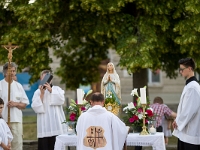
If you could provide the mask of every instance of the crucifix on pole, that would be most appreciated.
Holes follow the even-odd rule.
[[[11,69],[12,55],[13,50],[14,50],[20,46],[13,45],[10,43],[7,44],[9,45],[2,45],[3,48],[7,50],[8,50],[8,68],[7,72],[8,78],[8,102],[10,102],[10,92],[11,78]],[[8,122],[7,122],[9,126],[10,124],[10,107],[8,107]]]

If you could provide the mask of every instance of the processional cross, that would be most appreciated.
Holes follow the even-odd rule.
[[[10,92],[11,78],[11,69],[12,55],[13,50],[14,50],[20,46],[13,45],[10,43],[7,44],[9,45],[2,45],[3,48],[7,50],[8,50],[8,68],[7,72],[8,78],[8,102],[10,102]],[[7,122],[9,126],[10,124],[10,107],[8,107],[8,122]]]

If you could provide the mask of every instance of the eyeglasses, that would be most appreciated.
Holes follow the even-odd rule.
[[[179,68],[179,73],[181,71],[182,72],[187,68],[189,67],[184,67],[186,68]]]

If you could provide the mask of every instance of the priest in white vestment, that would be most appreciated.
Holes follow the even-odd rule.
[[[10,107],[10,125],[13,137],[13,139],[11,143],[11,149],[14,150],[23,150],[23,128],[22,119],[23,115],[22,113],[22,109],[25,109],[29,102],[28,98],[21,84],[13,79],[15,77],[17,69],[17,65],[13,62],[12,61],[10,65],[11,67],[11,75],[10,94],[10,100],[8,103],[8,83],[9,79],[8,72],[8,63],[6,63],[3,67],[3,73],[5,78],[4,79],[0,81],[0,97],[3,99],[4,103],[4,108],[2,114],[2,116],[7,123],[8,120],[8,107]]]
[[[0,150],[10,149],[11,147],[11,142],[13,138],[13,136],[10,130],[10,129],[5,121],[2,117],[2,111],[4,106],[4,102],[0,97]]]
[[[35,92],[32,99],[32,104],[31,106],[37,115],[37,130],[38,146],[38,150],[54,150],[55,140],[56,140],[56,136],[62,134],[67,133],[67,128],[65,124],[61,124],[67,119],[65,119],[65,115],[63,110],[63,106],[65,99],[64,94],[65,92],[60,87],[52,85],[48,83],[43,84],[45,85],[39,86],[39,88]],[[41,72],[41,77],[40,79],[42,80],[46,74],[50,72],[49,70],[45,70]]]
[[[126,125],[115,115],[112,113],[108,111],[103,107],[104,103],[104,98],[103,94],[99,93],[94,93],[91,98],[91,102],[92,108],[89,108],[86,112],[82,113],[78,120],[76,128],[77,134],[77,150],[90,150],[94,149],[99,150],[122,150],[127,136],[128,132]]]
[[[177,145],[178,150],[200,150],[200,127],[199,129],[200,123],[200,86],[195,76],[194,75],[195,63],[193,59],[191,58],[186,58],[179,60],[180,67],[179,70],[182,76],[186,78],[186,84],[183,90],[178,107],[177,114],[177,116],[175,120],[172,125],[175,128],[173,134],[175,136],[178,138],[178,147]]]

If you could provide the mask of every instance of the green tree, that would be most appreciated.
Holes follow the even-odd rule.
[[[18,0],[10,3],[5,10],[3,2],[0,3],[1,37],[1,45],[11,41],[14,44],[19,44],[20,48],[14,52],[13,60],[19,64],[21,69],[29,65],[32,76],[32,81],[36,80],[40,71],[48,66],[51,61],[48,54],[48,47],[53,47],[56,56],[61,59],[61,63],[56,73],[62,78],[62,83],[65,83],[67,88],[72,89],[76,88],[81,84],[87,84],[97,81],[99,75],[98,70],[98,66],[102,60],[107,58],[108,48],[116,49],[121,58],[119,64],[122,67],[127,68],[130,73],[140,72],[142,69],[150,68],[154,70],[159,69],[166,71],[168,77],[173,78],[177,76],[177,72],[178,66],[177,62],[179,58],[191,56],[197,61],[197,67],[199,68],[200,60],[199,55],[199,40],[200,22],[199,11],[200,4],[195,0],[179,0],[175,1],[171,0],[165,0],[161,2],[160,0],[108,0],[104,1],[88,0],[37,0],[32,4],[28,4],[28,0]],[[5,50],[0,49],[1,54],[0,60],[5,62],[7,54]]]

